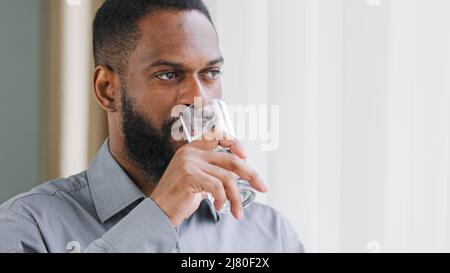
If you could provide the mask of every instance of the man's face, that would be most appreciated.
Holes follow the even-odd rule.
[[[173,107],[179,105],[193,105],[195,97],[210,98],[221,98],[221,88],[220,73],[223,60],[219,49],[217,36],[214,28],[205,15],[196,11],[159,11],[150,14],[142,19],[138,25],[141,32],[141,38],[136,49],[129,58],[127,74],[122,81],[121,103],[122,121],[121,127],[127,155],[153,178],[159,180],[175,152],[182,144],[172,140],[170,133],[171,126],[175,120],[171,115]]]

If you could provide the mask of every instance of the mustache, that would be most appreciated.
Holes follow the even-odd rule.
[[[169,137],[171,133],[172,127],[173,129],[174,124],[178,122],[179,118],[174,117],[170,117],[166,119],[165,119],[160,129],[162,133],[165,137]]]

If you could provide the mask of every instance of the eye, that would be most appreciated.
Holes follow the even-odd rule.
[[[222,74],[223,73],[219,70],[210,70],[212,71],[208,71],[204,73],[204,77],[208,78],[206,79],[214,80],[219,79]]]
[[[177,72],[162,72],[164,73],[159,73],[155,75],[155,77],[161,80],[171,80],[175,79],[179,77]]]

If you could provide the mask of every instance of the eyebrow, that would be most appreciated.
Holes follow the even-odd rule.
[[[211,66],[221,64],[225,63],[224,62],[224,58],[222,57],[220,57],[216,59],[211,61],[207,64],[207,66]]]
[[[176,69],[180,69],[180,70],[184,68],[184,65],[175,62],[164,60],[157,60],[148,66],[148,68],[151,68],[161,66],[168,66],[172,67]],[[211,66],[221,64],[225,63],[224,62],[224,58],[222,57],[220,57],[207,63],[207,66]]]

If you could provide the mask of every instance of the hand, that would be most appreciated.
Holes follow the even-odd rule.
[[[255,190],[262,192],[267,192],[267,188],[263,183],[259,176],[253,169],[248,166],[244,160],[246,156],[242,146],[237,139],[217,140],[211,140],[211,137],[207,137],[200,140],[185,145],[177,151],[170,163],[163,176],[154,190],[150,197],[164,212],[169,218],[174,226],[177,226],[192,213],[197,209],[201,202],[205,197],[206,192],[211,193],[214,198],[214,206],[216,210],[220,210],[227,199],[231,204],[231,211],[236,219],[241,219],[243,213],[243,209],[238,188],[235,182],[240,178],[247,180]],[[231,153],[222,153],[213,151],[219,146],[230,149]]]

